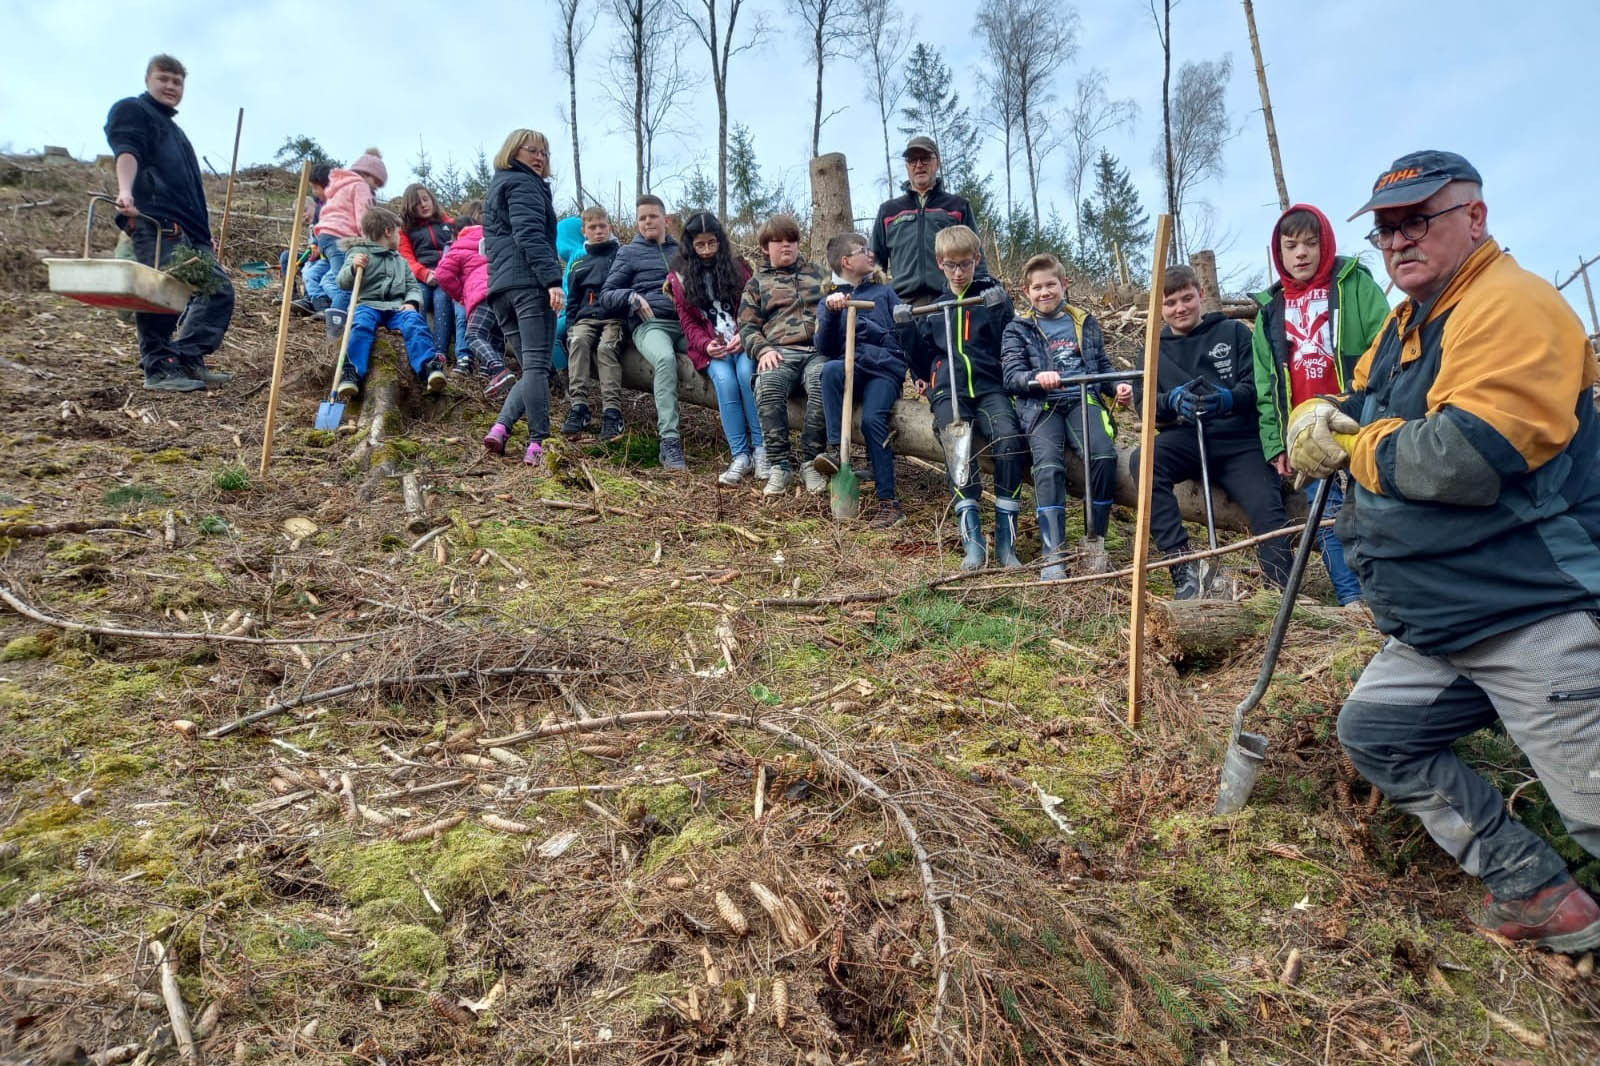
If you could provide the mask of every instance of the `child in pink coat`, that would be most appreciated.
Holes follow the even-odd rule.
[[[454,300],[462,304],[466,310],[468,347],[488,380],[484,394],[493,397],[507,388],[514,379],[503,361],[504,339],[493,311],[486,301],[489,282],[489,264],[481,249],[482,227],[478,224],[476,205],[468,205],[456,219],[457,235],[441,257],[433,272],[435,282]]]
[[[349,307],[352,291],[337,286],[337,278],[343,266],[345,253],[340,243],[361,237],[360,219],[373,203],[373,192],[387,182],[387,169],[377,148],[370,148],[346,168],[336,168],[330,173],[323,206],[313,232],[317,247],[329,267],[323,277],[323,293],[331,302],[331,308],[343,312]],[[330,334],[335,327],[330,321]]]

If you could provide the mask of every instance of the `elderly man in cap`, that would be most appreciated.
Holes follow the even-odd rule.
[[[1359,770],[1399,808],[1418,817],[1432,838],[1489,890],[1479,925],[1508,938],[1571,954],[1600,948],[1600,909],[1548,844],[1509,816],[1504,797],[1453,753],[1454,741],[1499,719],[1529,760],[1576,843],[1600,857],[1600,426],[1589,394],[1598,377],[1595,354],[1576,315],[1549,283],[1519,267],[1489,235],[1480,174],[1459,154],[1424,150],[1400,158],[1378,178],[1361,212],[1375,212],[1369,240],[1381,251],[1392,279],[1409,299],[1393,311],[1355,370],[1352,392],[1306,401],[1291,414],[1287,434],[1291,464],[1308,477],[1321,479],[1347,467],[1355,485],[1337,524],[1378,625],[1390,638],[1361,676],[1339,715],[1338,737]]]
[[[880,206],[870,235],[872,252],[877,263],[891,273],[893,288],[901,300],[917,307],[935,301],[945,290],[947,282],[937,263],[933,243],[938,232],[954,224],[976,228],[970,204],[965,198],[945,190],[940,175],[940,159],[935,141],[926,135],[912,136],[903,152],[908,178],[902,195],[889,199]],[[920,384],[926,381],[933,355],[923,351],[917,329],[908,326],[901,331],[901,340],[914,377]]]

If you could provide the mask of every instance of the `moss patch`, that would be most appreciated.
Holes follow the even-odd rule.
[[[0,649],[0,662],[10,662],[31,660],[45,658],[51,653],[57,639],[54,631],[36,634],[30,634],[15,638]]]
[[[641,866],[641,873],[649,874],[693,851],[714,848],[725,836],[726,832],[718,820],[708,815],[699,815],[689,820],[676,835],[655,837],[651,842]]]
[[[405,997],[413,990],[432,990],[442,987],[445,974],[446,946],[442,938],[428,928],[417,925],[399,925],[380,932],[374,937],[370,946],[362,955],[363,979],[381,987],[378,993],[380,997],[391,1002]]]

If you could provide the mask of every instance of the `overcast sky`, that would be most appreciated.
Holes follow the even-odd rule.
[[[191,71],[179,120],[200,153],[225,169],[238,107],[246,109],[241,162],[267,162],[287,135],[305,132],[346,162],[370,143],[382,147],[390,168],[389,196],[402,191],[421,137],[436,165],[494,151],[511,127],[545,130],[553,143],[558,201],[572,195],[570,138],[560,116],[567,90],[555,62],[555,0],[357,5],[336,0],[254,0],[248,3],[162,3],[137,0],[0,0],[12,46],[0,73],[0,144],[18,152],[60,143],[82,158],[106,151],[102,128],[109,104],[141,90],[144,62],[155,51],[173,52]],[[1593,46],[1600,37],[1600,5],[1591,0],[1539,0],[1514,6],[1490,0],[1342,0],[1333,3],[1257,0],[1256,9],[1290,195],[1320,205],[1336,221],[1340,251],[1365,253],[1383,282],[1382,264],[1361,238],[1371,221],[1344,222],[1391,159],[1420,147],[1450,148],[1467,156],[1484,175],[1491,231],[1523,264],[1546,278],[1569,275],[1579,257],[1600,254],[1600,215],[1591,202],[1600,163]],[[1264,271],[1267,237],[1278,211],[1242,9],[1237,0],[1185,0],[1174,9],[1174,62],[1233,56],[1229,117],[1239,132],[1228,148],[1227,173],[1200,192],[1215,207],[1221,272],[1238,282]],[[1151,155],[1160,133],[1161,56],[1147,0],[1082,2],[1078,57],[1057,79],[1062,93],[1091,65],[1106,70],[1111,95],[1137,101],[1137,125],[1108,137],[1106,147],[1129,166],[1152,218],[1162,198]],[[735,59],[731,79],[732,118],[750,126],[766,178],[780,180],[804,202],[813,86],[794,23],[777,0],[748,0],[776,29],[766,45]],[[579,108],[586,185],[609,201],[633,188],[633,147],[605,94],[614,26],[603,14],[581,57]],[[843,151],[851,164],[855,214],[867,217],[885,194],[881,134],[859,60],[831,66],[824,108],[844,108],[823,127],[823,151]],[[982,49],[973,30],[974,3],[921,5],[908,35],[938,47],[955,74],[963,102],[975,102]],[[678,121],[683,134],[658,147],[657,186],[670,202],[697,161],[715,174],[715,107],[708,77]],[[1047,160],[1040,196],[1070,214],[1061,156]],[[998,146],[990,143],[981,164],[1003,189]],[[707,61],[698,42],[683,47],[683,61],[698,73]],[[1582,309],[1581,283],[1565,292]]]

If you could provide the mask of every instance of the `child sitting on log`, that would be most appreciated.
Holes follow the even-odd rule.
[[[442,392],[447,381],[426,321],[420,313],[423,298],[421,286],[398,251],[401,218],[385,207],[368,208],[360,220],[362,238],[349,243],[337,281],[342,290],[354,290],[356,270],[364,271],[359,292],[352,294],[357,304],[352,314],[346,358],[337,390],[340,400],[348,400],[359,391],[368,371],[370,355],[377,328],[383,326],[402,333],[410,367],[429,392]]]
[[[845,375],[844,354],[848,316],[844,304],[852,299],[874,303],[874,309],[857,312],[852,397],[860,402],[860,423],[873,473],[877,510],[869,526],[885,530],[905,522],[905,515],[896,495],[893,455],[888,443],[890,415],[902,389],[908,368],[892,313],[898,297],[879,275],[866,237],[855,232],[832,237],[825,248],[832,274],[831,289],[818,310],[816,341],[818,351],[827,359],[822,371],[823,404],[829,449],[841,446]],[[840,453],[837,463],[826,450],[811,463],[823,476],[830,476],[851,459]]]
[[[1037,516],[1043,553],[1049,565],[1041,570],[1042,582],[1065,578],[1066,454],[1069,449],[1090,458],[1085,505],[1089,511],[1089,532],[1080,548],[1086,573],[1103,573],[1109,568],[1105,542],[1116,482],[1117,456],[1107,401],[1132,402],[1133,389],[1127,382],[1062,387],[1062,379],[1113,372],[1100,326],[1092,314],[1066,302],[1067,280],[1063,264],[1049,253],[1032,256],[1024,266],[1023,283],[1031,314],[1014,319],[1005,329],[1001,341],[1006,390],[1015,396],[1019,421],[1028,438],[1032,456]],[[1086,424],[1080,404],[1089,404]]]

